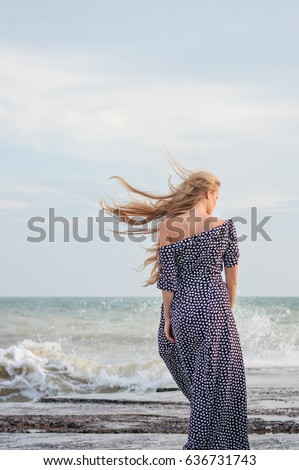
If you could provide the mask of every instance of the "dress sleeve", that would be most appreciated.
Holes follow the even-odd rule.
[[[157,282],[157,288],[168,291],[176,291],[177,283],[177,272],[175,258],[175,254],[171,247],[166,244],[158,249],[158,268],[159,278]]]
[[[224,266],[227,267],[232,267],[238,265],[238,261],[240,256],[238,242],[237,237],[237,233],[236,228],[232,219],[229,225],[228,236],[228,244],[223,256]]]

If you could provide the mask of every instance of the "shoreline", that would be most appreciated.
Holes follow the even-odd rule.
[[[44,398],[37,402],[14,403],[10,402],[2,403],[0,417],[1,449],[47,449],[76,448],[129,449],[139,448],[148,449],[152,448],[161,449],[165,448],[181,449],[186,439],[190,407],[188,401],[180,391],[173,388],[147,394],[122,393],[90,395],[79,395]],[[257,449],[268,448],[299,449],[299,389],[294,387],[249,387],[248,392],[248,431],[250,443]]]

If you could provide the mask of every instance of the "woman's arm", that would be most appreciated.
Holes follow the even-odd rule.
[[[174,291],[168,290],[162,290],[163,311],[165,323],[164,330],[165,336],[166,334],[167,339],[173,343],[175,343],[175,340],[173,336],[170,319],[170,309],[171,305],[174,295]],[[169,236],[169,231],[167,228],[166,221],[162,220],[159,226],[159,246],[164,246],[170,243]]]
[[[163,301],[164,319],[167,320],[169,319],[170,321],[170,307],[174,296],[174,292],[163,290],[162,291],[162,295]]]
[[[175,343],[175,341],[172,330],[170,316],[170,307],[172,300],[174,296],[174,292],[173,292],[162,290],[163,306],[164,317],[165,321],[164,332],[166,337],[170,342]]]
[[[238,265],[236,265],[232,267],[225,267],[225,272],[226,284],[229,292],[230,300],[230,306],[231,310],[233,308],[236,296],[238,275]]]

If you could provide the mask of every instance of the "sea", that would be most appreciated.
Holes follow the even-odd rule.
[[[154,391],[176,386],[158,352],[157,335],[161,311],[161,296],[149,297],[0,297],[0,401],[12,402],[37,401],[42,397],[84,395],[91,394],[96,395],[121,393],[129,397],[136,393],[151,397]],[[233,310],[241,342],[248,383],[257,386],[299,386],[299,344],[298,335],[299,297],[237,297]]]

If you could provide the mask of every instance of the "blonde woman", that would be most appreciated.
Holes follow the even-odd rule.
[[[137,200],[121,205],[101,205],[121,221],[132,225],[136,222],[143,225],[156,220],[160,222],[151,228],[130,230],[139,233],[153,233],[158,231],[158,241],[149,250],[152,254],[142,266],[153,263],[151,274],[145,286],[155,284],[162,292],[161,312],[158,333],[158,351],[178,386],[190,402],[190,416],[188,428],[188,437],[183,449],[229,450],[250,449],[247,431],[247,398],[245,372],[240,341],[232,311],[236,294],[239,253],[236,228],[232,219],[222,220],[212,216],[219,195],[220,181],[217,176],[207,171],[187,171],[175,161],[174,168],[183,181],[176,187],[169,181],[169,194],[159,195],[139,190],[128,184],[122,177],[115,177],[130,191],[148,198],[143,202]],[[224,265],[225,281],[221,278]]]

